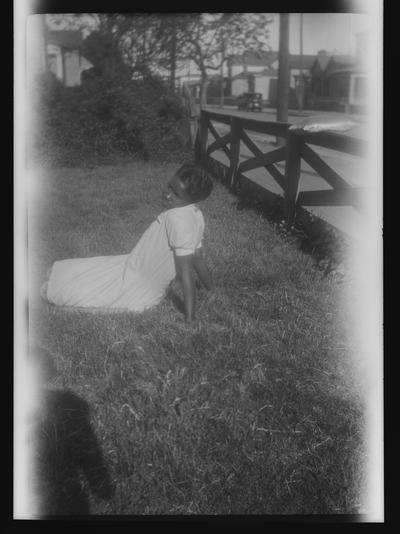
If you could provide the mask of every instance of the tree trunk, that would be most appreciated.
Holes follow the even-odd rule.
[[[176,21],[175,16],[172,16],[172,30],[171,53],[171,64],[170,83],[171,89],[174,93],[175,89],[175,85],[176,67]]]
[[[193,149],[195,146],[195,142],[197,133],[197,129],[198,119],[196,105],[190,90],[187,85],[183,85],[183,96],[185,104],[186,111],[188,123],[189,135],[189,146]]]
[[[206,107],[207,103],[207,89],[209,82],[207,75],[206,76],[203,72],[201,79],[200,92],[200,109],[204,109]]]
[[[221,65],[221,77],[220,94],[220,106],[223,107],[224,105],[224,81],[223,72],[223,68]]]
[[[221,78],[220,97],[220,106],[223,107],[224,105],[224,93],[225,89],[224,84],[224,68],[223,70],[224,62],[225,52],[225,48],[224,44],[222,48],[221,67]]]
[[[289,48],[289,13],[280,13],[280,20],[279,43],[279,60],[278,83],[277,121],[282,122],[288,122],[288,108],[290,84]],[[277,138],[277,144],[284,144],[285,140],[281,138]]]

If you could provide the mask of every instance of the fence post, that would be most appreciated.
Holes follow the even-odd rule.
[[[198,118],[196,117],[191,117],[188,119],[189,125],[189,144],[191,148],[194,148],[197,135],[198,123]]]
[[[231,117],[231,132],[230,155],[230,165],[228,177],[228,181],[231,188],[235,190],[237,185],[238,178],[237,173],[237,169],[239,164],[240,158],[240,140],[241,126],[240,119]]]
[[[203,112],[201,111],[198,121],[199,125],[197,131],[195,147],[195,158],[197,163],[202,166],[206,166],[206,158],[207,160],[206,151],[208,134],[207,121],[205,117]]]
[[[288,130],[287,137],[287,150],[285,172],[285,182],[286,186],[285,193],[285,215],[287,228],[294,224],[296,204],[299,188],[299,183],[301,171],[301,155],[303,140],[301,133]]]

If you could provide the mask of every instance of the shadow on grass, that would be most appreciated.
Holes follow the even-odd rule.
[[[352,243],[347,236],[321,219],[312,216],[300,207],[297,209],[295,225],[288,229],[284,222],[285,216],[283,200],[243,175],[240,175],[237,186],[233,192],[237,195],[236,210],[251,209],[274,225],[279,232],[291,237],[299,250],[310,255],[319,263],[328,265],[323,269],[328,272],[341,262],[348,253]],[[210,174],[230,189],[228,177],[228,168],[216,160],[209,158],[206,167]]]
[[[109,500],[114,493],[105,461],[102,452],[90,423],[89,404],[71,391],[44,388],[42,393],[43,409],[36,427],[37,449],[35,453],[36,459],[36,481],[37,495],[40,502],[39,513],[40,517],[86,515],[90,514],[89,493],[103,500]],[[43,377],[47,380],[55,374],[54,363],[47,353],[39,363]]]

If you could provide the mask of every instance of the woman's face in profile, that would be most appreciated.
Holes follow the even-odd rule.
[[[163,207],[170,209],[187,205],[192,202],[187,193],[185,189],[184,185],[181,181],[178,176],[174,175],[168,182],[167,186],[162,195],[162,203]]]

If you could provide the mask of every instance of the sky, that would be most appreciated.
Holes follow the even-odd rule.
[[[300,20],[303,24],[303,54],[316,55],[320,50],[324,50],[332,54],[356,55],[356,35],[360,32],[376,26],[376,14],[367,10],[370,14],[348,13],[299,13],[290,13],[289,22],[289,51],[293,54],[300,54]],[[270,13],[272,22],[268,27],[269,33],[266,43],[274,51],[279,51],[279,14]],[[192,60],[178,69],[177,75],[186,75],[189,71],[192,76],[200,73]],[[225,64],[224,69],[226,75],[227,68]]]
[[[356,55],[356,35],[360,32],[376,27],[376,22],[370,14],[344,13],[303,13],[302,17],[303,23],[303,54],[316,55],[321,49],[333,54]],[[290,13],[289,22],[289,51],[293,54],[300,54],[300,13]],[[272,21],[268,28],[270,33],[265,43],[275,51],[279,51],[279,14],[270,13]],[[190,72],[192,76],[200,73],[192,61],[190,63]],[[189,62],[178,74],[187,74]],[[225,64],[224,69],[225,76],[227,73],[227,68]]]
[[[354,54],[356,44],[355,35],[359,32],[367,29],[371,24],[371,16],[358,14],[344,13],[303,13],[303,54],[315,54],[320,50],[326,50],[332,52],[343,54]],[[289,24],[289,49],[291,53],[296,54],[300,53],[300,13],[290,13]],[[271,14],[273,21],[270,27],[269,44],[273,50],[279,50],[279,14]]]
[[[315,54],[320,50],[326,49],[329,52],[335,52],[343,54],[355,54],[355,34],[366,29],[372,24],[371,15],[351,13],[304,13],[302,17],[303,21],[303,54]],[[300,13],[290,13],[289,26],[289,44],[290,52],[294,54],[300,53]],[[279,47],[279,14],[275,14],[271,13],[272,22],[269,26],[269,34],[268,43],[272,49],[277,51]]]

